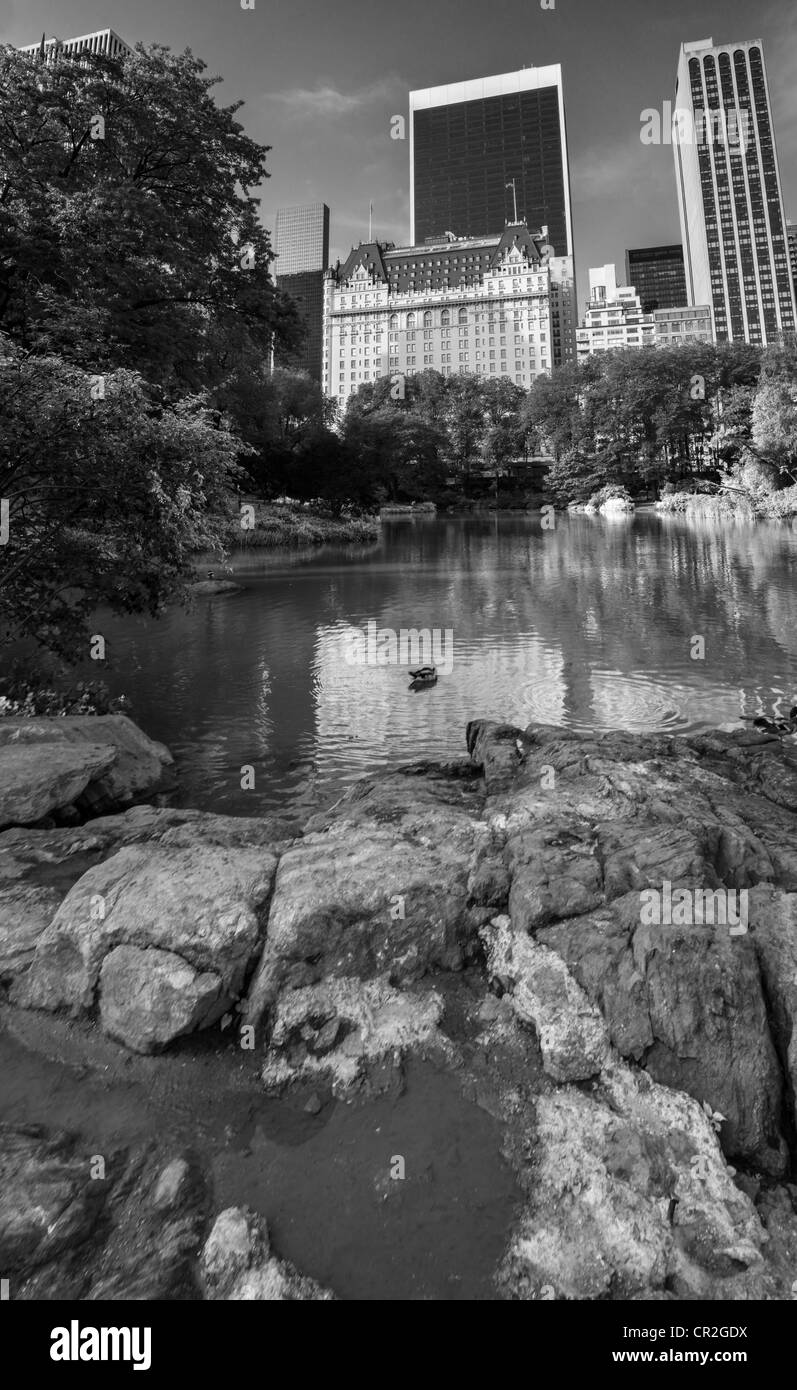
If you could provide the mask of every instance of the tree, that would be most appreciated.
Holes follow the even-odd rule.
[[[187,391],[214,388],[234,370],[257,369],[269,355],[273,341],[290,346],[299,330],[296,310],[275,288],[269,269],[273,254],[250,190],[266,179],[266,148],[251,140],[234,117],[241,104],[217,107],[211,92],[218,79],[205,76],[205,64],[188,51],[179,56],[158,45],[146,50],[141,46],[125,61],[100,55],[62,56],[52,66],[10,48],[0,48],[0,329],[29,351],[58,355],[92,372],[133,369],[177,398]]]
[[[95,378],[59,357],[28,354],[0,335],[0,496],[8,501],[8,537],[0,552],[0,644],[29,639],[71,663],[89,655],[90,615],[102,603],[117,611],[157,613],[182,582],[193,549],[210,537],[206,528],[208,508],[219,502],[229,474],[234,473],[240,444],[223,419],[200,396],[170,403],[137,374],[122,368],[105,376],[99,397]]]

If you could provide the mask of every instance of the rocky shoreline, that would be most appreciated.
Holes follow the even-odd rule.
[[[518,1299],[791,1299],[797,1278],[797,1187],[794,1183],[797,985],[797,746],[745,730],[696,736],[576,735],[560,729],[475,723],[467,729],[468,757],[455,764],[410,766],[363,782],[308,822],[300,836],[278,818],[245,819],[147,804],[168,773],[169,755],[121,716],[0,722],[0,977],[3,1026],[77,1027],[155,1068],[202,1029],[253,1059],[264,1095],[309,1094],[309,1111],[337,1103],[366,1107],[400,1092],[408,1066],[432,1066],[496,1122],[520,1198],[516,1219],[494,1271],[494,1296]],[[217,1212],[210,1180],[193,1154],[129,1149],[111,1158],[104,1182],[93,1181],[91,1136],[51,1132],[42,1126],[0,1126],[0,1262],[16,1297],[318,1299],[336,1294],[273,1255],[263,1216],[240,1207]],[[688,893],[745,894],[745,923],[646,918],[640,902],[663,885]],[[401,1187],[409,1152],[379,1178],[386,1196]]]

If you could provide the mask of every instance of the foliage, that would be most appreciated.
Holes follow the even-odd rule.
[[[89,617],[100,603],[119,611],[157,613],[186,573],[191,552],[207,533],[208,510],[220,503],[228,477],[234,475],[240,444],[223,419],[199,395],[169,404],[136,373],[121,368],[104,378],[104,398],[92,399],[92,376],[57,357],[28,354],[0,336],[0,496],[8,500],[8,539],[0,549],[0,643],[30,638],[70,662],[88,656]]]

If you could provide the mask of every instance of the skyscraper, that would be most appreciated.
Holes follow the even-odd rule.
[[[322,374],[323,316],[324,306],[324,275],[329,259],[329,209],[323,202],[310,205],[284,208],[277,210],[275,230],[275,249],[277,256],[275,271],[277,284],[290,295],[295,302],[307,331],[307,337],[296,358],[297,364],[320,382]]]
[[[561,66],[553,65],[410,92],[411,241],[414,246],[450,232],[457,236],[479,237],[501,233],[506,224],[525,221],[532,233],[545,228],[555,256],[573,256],[573,246],[569,170]]]
[[[645,314],[665,309],[685,306],[687,302],[683,253],[682,245],[673,245],[626,250],[626,279],[628,284],[634,286],[638,292]]]
[[[786,238],[786,224],[762,45],[758,40],[716,46],[711,39],[682,45],[678,69],[673,144],[689,306],[707,304],[713,307],[717,341],[744,341],[763,345],[795,331],[797,312]]]
[[[791,265],[792,278],[795,290],[795,294],[797,297],[797,224],[793,223],[787,223],[787,236]]]

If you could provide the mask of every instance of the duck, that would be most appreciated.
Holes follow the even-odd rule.
[[[423,666],[409,673],[411,681],[411,686],[416,686],[431,685],[437,682],[437,674],[436,667],[432,665],[430,666]]]
[[[782,736],[797,733],[797,705],[793,705],[790,710],[787,719],[773,720],[763,716],[752,717],[748,716],[743,716],[746,722],[751,722],[754,727],[776,736]]]

